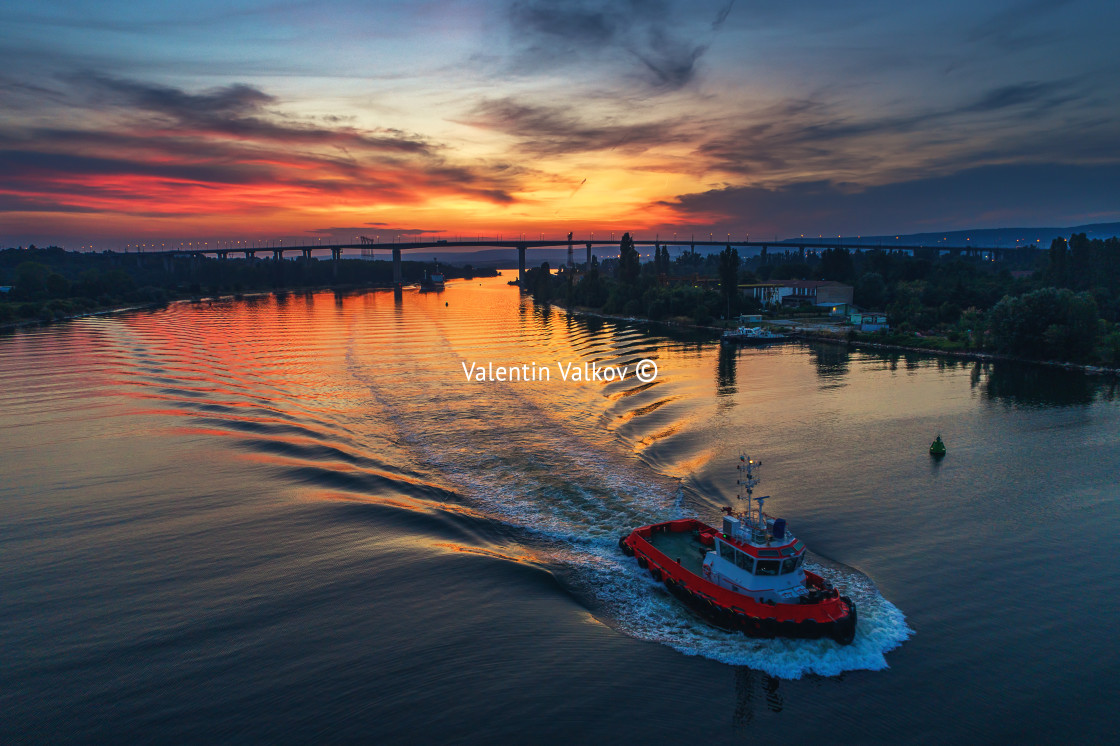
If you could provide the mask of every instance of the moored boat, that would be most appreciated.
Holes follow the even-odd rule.
[[[435,272],[429,273],[425,269],[425,276],[421,283],[421,290],[424,291],[440,290],[444,289],[445,283],[445,276],[439,271],[437,262]]]
[[[854,640],[857,617],[856,605],[822,577],[804,569],[806,545],[790,533],[783,518],[773,519],[763,512],[764,497],[752,498],[760,464],[742,455],[739,464],[740,500],[745,500],[749,509],[738,514],[728,507],[720,530],[695,519],[680,519],[641,527],[619,539],[619,547],[684,603],[716,626],[760,637],[818,638],[828,636],[843,646]]]
[[[722,342],[729,343],[759,344],[763,343],[784,341],[788,339],[786,335],[778,333],[759,327],[749,327],[741,326],[736,330],[725,330],[720,338]]]

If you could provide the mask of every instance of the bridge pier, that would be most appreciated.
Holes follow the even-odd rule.
[[[255,260],[255,250],[246,249],[244,252],[245,260],[250,261]]]
[[[569,232],[567,237],[568,239],[567,267],[570,269],[574,268],[573,249],[573,236],[572,232]]]
[[[586,263],[585,268],[589,270],[591,266],[592,252],[592,245],[589,241],[586,245]]]
[[[526,246],[522,245],[517,245],[518,255],[518,266],[519,272],[518,279],[521,289],[525,290],[524,282],[525,278],[526,260]]]
[[[300,251],[302,251],[302,257],[305,263],[309,262],[311,258],[311,248],[304,248]]]
[[[274,261],[278,262],[282,260],[283,251],[279,249],[273,249],[273,257]]]
[[[338,277],[338,270],[342,249],[338,247],[331,247],[332,263],[332,275],[334,280],[337,281]]]
[[[392,248],[393,274],[393,283],[398,289],[402,284],[401,251],[399,248]]]

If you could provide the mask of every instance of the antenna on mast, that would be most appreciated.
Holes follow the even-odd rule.
[[[761,462],[752,459],[744,452],[740,452],[738,465],[739,477],[736,482],[739,487],[737,498],[741,500],[746,499],[748,520],[753,519],[752,511],[750,503],[752,499],[753,490],[759,481],[755,474],[755,469],[761,466]],[[760,500],[759,516],[761,522],[761,502]],[[747,497],[742,496],[745,490]]]

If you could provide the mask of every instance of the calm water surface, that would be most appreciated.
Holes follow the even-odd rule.
[[[942,742],[1110,740],[1118,674],[1120,406],[1109,383],[1059,371],[860,353],[820,344],[731,350],[699,337],[537,308],[498,278],[452,284],[442,293],[313,294],[255,298],[74,322],[0,336],[0,741],[211,740],[422,742],[748,743],[764,737],[789,742]],[[682,515],[715,521],[735,493],[735,460],[740,446],[764,461],[762,492],[814,553],[813,563],[859,601],[857,642],[753,640],[712,630],[692,617],[615,548],[626,528]],[[565,383],[555,363],[631,365],[644,357],[660,366],[656,382]],[[549,382],[467,382],[462,363],[551,366]],[[950,448],[943,463],[930,462],[926,448],[938,430]]]

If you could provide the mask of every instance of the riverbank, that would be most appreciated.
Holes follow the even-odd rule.
[[[0,333],[10,332],[22,328],[38,326],[45,326],[57,323],[84,318],[114,315],[133,311],[152,310],[168,306],[172,303],[192,301],[176,301],[156,302],[144,304],[133,304],[77,314],[71,314],[49,319],[33,318],[10,322],[0,324]]]
[[[884,343],[858,339],[851,339],[834,334],[790,329],[786,332],[795,338],[823,342],[857,348],[916,353],[984,362],[1008,362],[1060,368],[1073,371],[1081,371],[1089,375],[1098,375],[1120,377],[1120,368],[1114,368],[1062,361],[1053,361],[1024,358],[1001,354],[976,351],[956,351],[905,345],[894,343]]]
[[[392,289],[395,284],[374,283],[370,284],[339,286],[321,286],[310,288],[282,288],[249,292],[228,293],[212,295],[181,297],[147,303],[132,303],[79,313],[66,314],[49,318],[35,317],[0,323],[0,333],[8,332],[28,327],[43,326],[84,318],[113,315],[135,311],[152,310],[180,303],[210,303],[273,295],[282,295],[327,292],[357,292]]]
[[[834,332],[805,329],[795,323],[779,323],[763,320],[762,325],[801,340],[821,342],[860,349],[891,351],[906,353],[918,353],[935,356],[984,362],[1006,362],[1037,365],[1081,372],[1090,375],[1120,378],[1120,368],[1083,364],[1065,361],[1040,360],[972,350],[947,350],[935,348],[849,338],[847,331],[838,329]],[[569,308],[561,302],[551,302],[569,313],[633,323],[655,324],[668,327],[685,328],[721,335],[728,327],[722,326],[699,325],[682,319],[656,320],[641,317],[610,314],[579,306]]]

